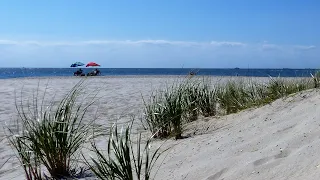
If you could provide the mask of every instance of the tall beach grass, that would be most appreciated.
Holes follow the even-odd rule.
[[[268,81],[264,82],[260,82],[252,80],[243,80],[239,79],[235,80],[230,80],[226,82],[213,84],[208,81],[205,81],[200,79],[190,80],[172,84],[168,90],[167,88],[164,92],[160,91],[154,92],[149,101],[145,102],[145,121],[149,126],[150,131],[157,134],[157,137],[164,138],[174,136],[178,139],[182,137],[183,127],[186,123],[196,120],[200,116],[209,117],[207,116],[225,115],[238,112],[245,109],[264,105],[272,102],[277,99],[285,97],[291,94],[316,87],[311,78],[284,79],[279,77],[273,78],[270,77]]]
[[[146,123],[148,127],[156,137],[163,137],[174,136],[178,139],[181,138],[182,132],[182,122],[184,113],[187,108],[184,103],[183,98],[184,92],[186,87],[184,83],[180,84],[173,84],[172,86],[168,86],[162,91],[158,91],[154,96],[153,94],[148,102],[144,101],[145,107],[145,111]]]
[[[16,107],[19,117],[15,129],[9,128],[10,135],[8,137],[13,149],[17,152],[17,156],[24,170],[27,179],[42,179],[46,177],[57,179],[74,177],[83,170],[77,166],[78,156],[83,145],[90,137],[90,131],[92,127],[93,120],[83,121],[88,109],[93,104],[92,100],[86,103],[81,102],[79,98],[82,93],[83,86],[83,82],[79,81],[58,103],[51,101],[47,107],[45,104],[45,94],[41,97],[37,90],[31,102],[24,103],[21,96],[21,101],[16,101]]]
[[[16,102],[17,113],[19,117],[17,121],[16,126],[7,128],[9,131],[8,138],[24,171],[25,177],[28,180],[59,179],[76,179],[82,176],[84,170],[90,170],[98,179],[114,179],[125,180],[141,179],[148,180],[157,174],[154,168],[158,159],[163,152],[159,147],[155,149],[151,149],[151,142],[153,135],[144,141],[140,132],[134,141],[132,135],[132,123],[119,131],[117,123],[111,127],[108,135],[94,124],[95,117],[88,113],[90,108],[95,101],[95,96],[91,99],[82,98],[85,92],[84,81],[80,81],[64,96],[58,101],[52,100],[47,104],[45,100],[46,92],[41,96],[38,89],[33,95],[31,101],[24,102],[21,94],[21,100]],[[107,152],[105,153],[97,147],[94,140],[97,138],[108,138],[107,148]],[[91,150],[94,154],[94,158],[87,159],[82,150],[86,145],[86,151],[90,142],[92,142]]]
[[[99,149],[95,142],[92,143],[92,150],[97,157],[95,158],[86,159],[86,163],[90,168],[95,175],[100,179],[109,180],[151,180],[156,174],[154,167],[159,157],[163,154],[165,150],[160,150],[161,146],[157,148],[152,152],[150,147],[151,143],[152,136],[145,141],[147,142],[143,142],[142,137],[140,132],[137,136],[136,141],[132,140],[132,123],[126,126],[119,131],[118,126],[116,124],[110,128],[110,134],[108,138],[106,151]]]

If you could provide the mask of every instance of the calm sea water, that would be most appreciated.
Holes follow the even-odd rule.
[[[177,68],[99,68],[103,76],[110,76],[133,75],[186,75],[190,72],[193,71],[200,75],[225,76],[247,76],[266,77],[270,76],[274,77],[278,76],[285,77],[310,77],[310,73],[314,73],[316,69],[237,69],[199,69]],[[73,72],[78,69],[72,68],[0,68],[0,79],[14,78],[25,77],[37,77],[60,76],[73,76]],[[94,69],[88,68],[83,68],[84,73],[88,73]]]

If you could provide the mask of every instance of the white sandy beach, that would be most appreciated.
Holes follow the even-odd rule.
[[[200,119],[186,126],[186,134],[192,134],[189,138],[177,141],[173,140],[166,141],[165,145],[171,148],[157,174],[155,180],[215,180],[222,179],[226,180],[251,179],[292,179],[311,180],[320,178],[320,156],[319,152],[320,146],[320,92],[312,89],[287,98],[278,100],[271,104],[258,108],[243,111],[239,113],[221,117]],[[88,89],[99,89],[98,100],[98,116],[97,123],[107,126],[116,121],[120,123],[128,121],[133,114],[138,120],[142,115],[143,105],[142,96],[147,97],[154,90],[164,86],[168,82],[179,80],[174,76],[125,76],[123,77],[106,77],[90,78],[86,81]],[[56,77],[54,78],[28,78],[0,80],[0,105],[0,125],[2,129],[12,124],[16,118],[15,105],[15,90],[18,95],[23,91],[23,98],[31,98],[37,87],[43,92],[46,87],[49,98],[55,95],[57,100],[78,82],[80,78],[68,77]],[[0,170],[0,179],[24,179],[23,171],[17,160],[13,156]],[[9,158],[15,154],[8,144],[3,130],[0,135],[1,144],[0,151],[0,167]],[[212,81],[218,81],[228,79],[215,77]],[[153,143],[157,145],[165,142],[158,140]],[[136,124],[138,130],[143,128]],[[264,78],[255,78],[259,80],[264,80]]]

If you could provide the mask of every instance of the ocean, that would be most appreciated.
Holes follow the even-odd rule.
[[[133,75],[186,75],[190,72],[196,72],[197,75],[224,76],[238,76],[261,77],[278,77],[276,76],[285,77],[310,77],[310,74],[315,72],[317,69],[243,69],[239,68],[227,69],[201,69],[179,68],[99,68],[102,76],[110,76]],[[0,68],[0,79],[16,78],[27,77],[39,77],[62,76],[73,76],[73,72],[77,70],[77,68]],[[95,68],[82,68],[85,74],[91,71]]]

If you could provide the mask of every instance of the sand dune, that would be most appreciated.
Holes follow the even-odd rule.
[[[315,90],[306,91],[285,99],[281,99],[269,105],[218,118],[211,118],[201,119],[188,125],[186,129],[186,134],[192,134],[189,138],[177,141],[173,140],[166,141],[165,145],[171,148],[158,172],[156,179],[161,180],[181,179],[190,180],[198,179],[208,180],[263,179],[320,179],[320,156],[319,152],[320,144],[320,93]],[[98,123],[107,125],[115,121],[124,122],[130,119],[130,114],[138,117],[141,112],[143,103],[140,96],[148,96],[152,90],[161,87],[167,82],[175,81],[177,77],[162,77],[116,77],[90,78],[87,85],[88,89],[100,88],[99,99],[99,112]],[[22,88],[25,96],[31,95],[38,86],[39,78],[0,80],[1,85],[0,90],[1,97],[0,104],[0,124],[1,128],[12,124],[16,117],[15,108],[15,89],[18,93]],[[40,79],[40,91],[44,91],[44,86],[48,81],[47,95],[56,95],[57,99],[77,83],[78,78],[69,78],[60,78]],[[24,179],[23,171],[16,159],[11,158],[0,171],[0,179]],[[5,135],[1,130],[0,167],[13,153],[4,137]],[[164,142],[158,140],[154,142],[155,146]]]
[[[210,123],[209,128],[206,134],[195,136],[191,138],[179,141],[169,142],[175,144],[160,170],[157,179],[186,179],[191,180],[195,179],[214,180],[222,179],[226,180],[270,179],[299,179],[303,180],[308,179],[320,179],[320,157],[319,153],[320,145],[320,93],[314,90],[304,92],[288,98],[279,100],[269,105],[259,108],[245,111],[235,114],[222,117],[218,119],[213,118],[206,122],[193,123],[193,127],[202,124],[201,129],[208,129],[203,127],[205,123]]]

